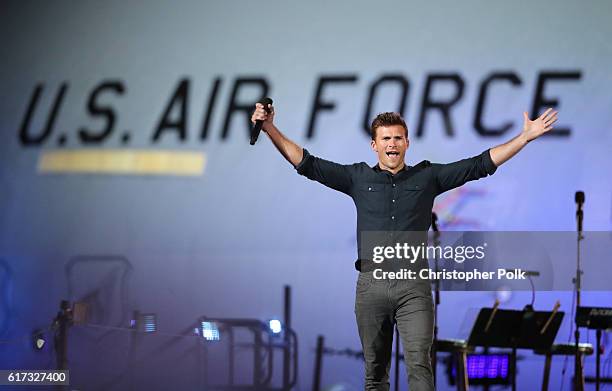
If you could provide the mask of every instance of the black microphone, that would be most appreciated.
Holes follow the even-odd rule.
[[[582,207],[585,201],[585,195],[583,191],[577,191],[575,194],[575,201],[577,205],[577,209],[576,214],[578,229],[579,232],[582,232],[583,213],[582,208]]]
[[[250,140],[250,145],[254,145],[256,142],[262,128],[263,122],[262,120],[256,120],[256,121],[251,131]],[[263,105],[265,110],[269,113],[271,112],[269,107],[267,106],[273,104],[272,98],[266,97],[257,102]]]
[[[582,206],[582,205],[585,201],[585,195],[583,191],[577,191],[575,194],[575,201],[579,206],[580,210]]]
[[[434,212],[432,212],[432,221],[431,225],[434,232],[439,232],[437,225],[437,220],[438,218],[436,213]]]

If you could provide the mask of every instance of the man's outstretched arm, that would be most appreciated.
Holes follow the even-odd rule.
[[[503,144],[495,147],[490,150],[490,155],[495,166],[499,166],[514,156],[528,143],[544,134],[552,129],[552,125],[557,121],[557,111],[553,111],[553,109],[549,108],[539,117],[533,121],[528,118],[527,112],[523,112],[524,122],[523,131],[518,136]]]
[[[263,121],[262,128],[268,135],[277,149],[296,169],[299,174],[311,179],[331,188],[342,192],[346,194],[350,194],[352,185],[352,179],[349,170],[349,166],[336,163],[319,158],[311,155],[304,149],[283,135],[277,127],[273,124],[274,112],[274,108],[270,105],[270,113],[267,113],[262,104],[257,103],[256,108],[251,118],[252,122],[259,120]]]
[[[523,132],[508,142],[485,151],[479,155],[448,164],[433,164],[436,180],[438,194],[460,186],[469,181],[485,177],[494,173],[498,167],[518,153],[526,144],[552,129],[552,125],[557,121],[557,113],[551,109],[547,109],[540,117],[532,121],[528,118],[527,113],[524,113],[524,121]]]
[[[251,120],[254,124],[256,120],[262,120],[263,122],[262,128],[267,134],[279,152],[296,168],[303,158],[303,148],[298,145],[286,137],[280,131],[273,123],[274,115],[274,109],[272,105],[269,106],[270,114],[265,110],[263,104],[257,102],[256,108],[251,118]]]

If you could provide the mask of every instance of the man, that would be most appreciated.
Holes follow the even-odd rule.
[[[427,231],[431,224],[431,212],[434,199],[437,195],[471,181],[493,174],[499,166],[518,153],[526,144],[551,130],[557,119],[557,112],[549,109],[532,122],[525,111],[523,131],[513,139],[471,158],[448,164],[434,164],[424,161],[413,167],[407,166],[404,161],[409,144],[408,129],[399,113],[382,113],[375,118],[371,126],[371,146],[379,161],[373,168],[363,163],[343,165],[317,158],[284,136],[274,124],[274,111],[271,104],[266,111],[258,102],[251,121],[263,120],[263,128],[278,150],[296,169],[298,173],[352,197],[357,208],[357,240],[361,251],[362,233],[370,231]],[[433,305],[429,281],[374,279],[371,272],[375,269],[372,261],[361,259],[356,262],[356,267],[360,272],[356,288],[355,313],[365,360],[365,390],[389,390],[388,373],[390,365],[394,323],[396,324],[402,341],[407,372],[411,390],[434,390],[430,356],[433,334]]]

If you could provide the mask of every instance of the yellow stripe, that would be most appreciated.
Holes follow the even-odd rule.
[[[80,173],[103,174],[138,175],[198,176],[203,174],[206,160],[204,153],[198,152],[135,150],[99,150],[87,149],[83,150],[57,151],[43,151],[39,158],[38,173]]]

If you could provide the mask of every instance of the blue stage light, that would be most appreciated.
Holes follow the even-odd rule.
[[[512,378],[511,357],[509,353],[490,353],[488,354],[482,353],[467,354],[466,369],[470,384],[477,385],[482,385],[509,384]],[[456,360],[452,359],[447,362],[451,366],[448,370],[449,382],[454,385],[457,380]]]
[[[219,341],[220,339],[220,335],[218,327],[216,323],[207,321],[202,321],[201,324],[202,333],[202,337],[206,339],[208,341]]]
[[[140,332],[148,333],[152,333],[157,331],[157,315],[154,313],[141,313],[138,311],[134,311],[133,315],[133,319],[130,320],[130,327]]]
[[[143,330],[147,333],[154,332],[157,330],[156,323],[156,315],[154,314],[144,314],[142,316],[143,326]]]
[[[269,326],[270,331],[274,334],[280,334],[282,331],[282,324],[280,320],[276,319],[271,319],[268,324]]]
[[[472,354],[467,356],[467,370],[469,379],[495,379],[504,380],[508,378],[509,370],[509,364],[510,356],[503,354]]]

